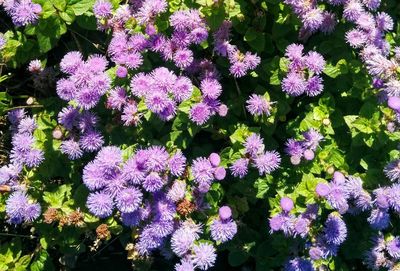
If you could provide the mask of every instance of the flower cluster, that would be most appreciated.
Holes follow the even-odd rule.
[[[324,69],[325,65],[325,61],[322,55],[314,51],[309,51],[307,55],[303,55],[304,46],[300,44],[291,44],[286,49],[285,55],[289,61],[288,66],[288,73],[282,81],[281,85],[284,92],[291,96],[299,96],[303,94],[313,97],[319,95],[323,90],[323,80],[320,75]]]
[[[60,79],[57,83],[57,93],[60,98],[67,101],[71,101],[74,100],[80,108],[87,110],[96,106],[100,99],[110,88],[111,80],[105,72],[109,63],[104,56],[98,55],[93,55],[88,58],[87,61],[84,61],[80,52],[76,51],[73,51],[66,54],[61,61],[60,66],[61,71],[68,75],[70,77]]]
[[[40,13],[42,12],[42,8],[40,4],[33,3],[31,0],[6,0],[0,2],[0,4],[11,18],[15,26],[24,26],[35,23],[38,21]]]
[[[243,53],[234,45],[230,44],[230,39],[232,23],[229,21],[224,21],[219,28],[214,34],[214,51],[219,55],[224,57],[228,57],[230,64],[230,72],[234,77],[238,78],[242,77],[248,73],[249,71],[253,70],[260,64],[261,60],[257,55],[249,52]]]
[[[210,227],[212,239],[216,241],[222,243],[232,239],[235,235],[237,232],[237,225],[235,221],[233,221],[232,217],[232,213],[231,209],[227,206],[224,206],[219,209],[219,214],[218,218],[215,218],[212,223]]]
[[[208,158],[200,157],[194,160],[191,169],[192,174],[200,192],[205,194],[209,190],[211,185],[214,180],[223,180],[226,175],[226,171],[224,167],[219,166],[221,161],[220,157],[217,153],[212,153]]]
[[[20,224],[24,222],[31,222],[38,218],[41,212],[41,208],[39,204],[32,201],[24,191],[15,191],[10,195],[6,201],[6,211],[8,218],[9,216],[8,222],[11,224]]]
[[[31,168],[39,166],[44,159],[44,154],[42,150],[38,149],[35,145],[36,141],[33,134],[37,127],[36,121],[32,117],[26,116],[26,112],[22,109],[12,110],[8,115],[8,118],[11,124],[12,134],[12,147],[10,158],[12,164],[16,167],[20,166],[21,167],[26,166]]]
[[[285,152],[290,156],[290,160],[293,165],[297,165],[300,164],[302,158],[309,161],[314,159],[316,151],[318,147],[320,142],[323,140],[323,136],[318,132],[314,129],[311,129],[303,133],[303,140],[297,140],[293,138],[289,139],[288,140],[285,145]]]
[[[339,247],[347,238],[347,228],[339,213],[334,212],[329,214],[324,224],[324,228],[317,232],[313,232],[312,236],[309,234],[313,223],[317,218],[319,210],[318,204],[309,204],[304,212],[296,216],[290,212],[294,209],[294,202],[289,197],[284,197],[280,199],[281,212],[275,215],[269,219],[270,233],[281,231],[287,236],[306,238],[311,240],[309,247],[309,258],[295,258],[288,261],[285,266],[285,270],[314,270],[313,266],[313,262],[322,259],[327,259],[328,257],[335,256]]]
[[[187,270],[180,266],[190,265],[205,270],[212,266],[216,258],[215,249],[210,243],[195,243],[203,232],[201,225],[188,218],[191,213],[203,208],[203,193],[207,192],[213,178],[221,180],[225,177],[225,169],[219,166],[220,158],[218,154],[212,153],[208,159],[200,158],[194,160],[191,169],[197,187],[190,187],[186,182],[188,171],[185,157],[179,149],[173,154],[169,154],[164,147],[156,146],[140,149],[124,162],[122,150],[114,146],[108,146],[101,149],[93,160],[86,165],[83,172],[83,182],[90,191],[87,201],[88,210],[99,218],[105,218],[111,216],[116,208],[119,212],[122,223],[130,227],[140,227],[140,234],[136,241],[136,248],[140,255],[146,255],[157,249],[163,248],[170,238],[172,252],[182,258],[182,262],[176,266],[176,270]],[[236,224],[231,218],[230,207],[221,207],[220,216],[211,226],[211,236],[215,241],[224,242],[233,238],[237,231]],[[176,218],[185,218],[177,224]]]
[[[308,205],[306,211],[296,216],[290,213],[294,207],[294,203],[289,197],[284,197],[280,199],[280,204],[282,211],[269,219],[270,232],[282,231],[286,236],[290,236],[294,237],[299,236],[305,238],[309,233],[310,228],[311,224],[317,217],[319,208],[317,204],[312,204]]]
[[[302,27],[300,30],[300,39],[306,40],[314,33],[320,31],[324,33],[331,33],[334,29],[337,23],[336,17],[334,13],[321,9],[318,5],[316,0],[311,1],[305,0],[285,0],[284,3],[290,6],[293,10],[296,15],[300,18],[302,23]],[[334,4],[337,2],[342,2],[344,1],[329,0],[330,4]]]
[[[12,140],[12,148],[10,157],[11,163],[0,168],[0,185],[7,187],[7,190],[13,191],[6,201],[6,213],[8,217],[8,222],[12,224],[20,224],[24,222],[32,222],[40,215],[41,209],[39,204],[33,202],[26,193],[26,187],[19,182],[20,175],[24,166],[32,168],[40,165],[44,159],[43,151],[35,147],[36,140],[33,135],[34,132],[37,127],[36,122],[32,117],[27,116],[26,112],[22,109],[15,109],[8,114],[8,118],[11,124]]]
[[[258,134],[252,133],[246,140],[244,144],[245,149],[244,152],[244,157],[241,158],[235,161],[230,167],[231,172],[234,177],[244,178],[247,175],[249,166],[250,165],[258,169],[259,175],[269,174],[274,171],[279,167],[281,160],[279,153],[275,151],[264,151],[265,147],[262,138]]]
[[[391,236],[385,240],[385,239],[382,233],[378,233],[377,235],[373,237],[371,241],[372,241],[373,246],[365,255],[364,263],[372,270],[377,270],[383,268],[391,270],[396,270],[399,266],[398,262],[400,259],[400,238],[398,237]]]
[[[343,214],[346,213],[355,214],[366,211],[371,211],[367,221],[373,229],[380,230],[388,228],[390,224],[390,210],[392,209],[395,213],[399,214],[400,208],[400,187],[397,183],[391,186],[378,188],[374,190],[371,194],[362,188],[362,180],[359,178],[351,176],[345,177],[339,172],[335,172],[333,179],[329,184],[319,183],[316,188],[316,191],[319,196],[325,198],[331,206]]]
[[[82,157],[84,152],[94,152],[98,150],[103,146],[104,142],[103,136],[101,134],[96,128],[99,120],[97,116],[92,112],[78,109],[72,106],[66,106],[58,115],[58,122],[66,129],[66,134],[60,147],[60,151],[68,156],[71,161]],[[56,138],[63,137],[63,135],[59,136],[55,136]]]
[[[146,26],[145,33],[129,33],[122,29],[126,21],[122,23],[117,19],[119,10],[113,12],[109,2],[101,0],[96,2],[94,10],[99,23],[104,27],[110,27],[114,30],[112,39],[108,48],[108,52],[116,66],[116,76],[122,78],[129,76],[130,70],[138,69],[143,63],[143,54],[150,51],[160,54],[164,61],[172,61],[181,71],[182,76],[176,76],[174,72],[162,67],[154,69],[150,74],[138,73],[133,75],[131,79],[130,90],[133,96],[144,99],[147,108],[164,120],[170,120],[175,116],[178,104],[192,97],[193,83],[185,74],[198,77],[201,97],[195,97],[195,102],[190,105],[189,118],[198,125],[203,125],[214,115],[226,116],[228,108],[218,100],[222,92],[222,87],[219,81],[219,74],[212,62],[206,59],[196,59],[190,46],[202,44],[208,37],[208,29],[205,21],[197,10],[180,10],[173,13],[169,18],[172,33],[170,37],[158,32],[153,23],[156,16],[160,13],[165,11],[165,1],[144,1],[141,5],[125,6],[126,14],[125,18],[134,18],[141,24]],[[123,120],[126,125],[138,124],[140,117],[137,108],[137,102],[129,96],[127,87],[118,86],[110,92],[109,106],[114,109],[122,110]],[[246,74],[248,70],[253,69],[260,63],[259,57],[250,53],[242,55],[236,46],[230,45],[229,55],[232,62],[231,73],[238,77]],[[214,37],[219,42],[222,38],[220,34]]]

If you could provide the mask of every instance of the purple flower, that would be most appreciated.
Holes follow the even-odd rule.
[[[101,18],[105,18],[110,16],[111,14],[112,16],[112,4],[106,0],[97,0],[94,5],[93,8],[93,12],[96,17]]]
[[[171,248],[172,250],[176,255],[181,257],[185,255],[191,248],[194,244],[194,243],[197,238],[197,234],[190,229],[186,227],[180,227],[180,228],[176,230],[173,234],[171,238]]]
[[[322,183],[318,183],[316,187],[316,194],[317,192],[318,196],[325,197],[330,193],[330,186],[328,184]]]
[[[72,139],[70,139],[62,142],[60,146],[60,150],[62,153],[67,155],[70,160],[75,160],[79,158],[83,155],[83,152],[78,142]]]
[[[175,271],[194,271],[195,269],[195,268],[191,260],[187,259],[182,259],[181,262],[175,265]]]
[[[216,153],[211,153],[208,159],[209,159],[210,162],[213,167],[218,167],[221,161],[220,156]]]
[[[389,180],[393,182],[400,181],[400,160],[395,160],[391,162],[384,168],[384,172],[385,174],[389,179]]]
[[[324,138],[321,134],[314,129],[311,129],[303,133],[303,136],[305,140],[304,145],[308,148],[314,151],[316,150],[319,145],[320,141],[322,141]]]
[[[324,254],[323,250],[321,248],[317,247],[311,247],[309,251],[310,259],[315,261],[320,259],[323,258]]]
[[[312,51],[308,53],[305,58],[305,63],[308,69],[317,74],[320,74],[323,70],[325,66],[325,61],[323,57],[323,56],[316,52]]]
[[[211,116],[210,107],[206,104],[201,102],[192,106],[189,116],[192,121],[198,125],[202,125],[205,124],[210,117]]]
[[[288,94],[292,96],[299,96],[305,92],[306,88],[307,87],[306,82],[299,74],[295,73],[290,73],[283,79],[282,84],[282,90]]]
[[[354,48],[360,48],[366,43],[367,39],[367,38],[364,32],[360,30],[355,29],[348,31],[346,34],[346,41]]]
[[[285,222],[283,215],[279,214],[277,214],[269,219],[270,232],[272,233],[276,231],[282,230],[283,226]]]
[[[175,100],[178,102],[181,102],[186,100],[189,99],[192,93],[193,89],[193,85],[190,79],[184,76],[179,76],[176,80],[172,90],[171,90]]]
[[[286,47],[285,54],[285,56],[289,58],[289,60],[294,61],[301,61],[303,57],[303,53],[304,47],[302,44],[290,44],[290,45]]]
[[[224,221],[227,220],[229,220],[232,216],[232,211],[230,207],[228,206],[223,206],[219,208],[219,218]]]
[[[132,101],[128,101],[124,106],[122,112],[121,119],[123,122],[124,126],[132,126],[130,125],[137,126],[141,121],[141,114],[138,114],[138,110],[136,102]]]
[[[76,123],[78,119],[79,115],[79,111],[75,108],[71,106],[69,106],[62,109],[60,113],[59,111],[58,118],[58,122],[62,125],[68,130],[72,130]]]
[[[82,178],[84,183],[88,188],[88,189],[92,191],[106,187],[105,186],[107,181],[104,178],[103,174],[98,170],[98,164],[92,161],[85,166],[83,170],[83,174]]]
[[[269,117],[271,107],[270,103],[267,101],[265,97],[260,95],[252,94],[248,100],[247,99],[247,104],[246,108],[251,114],[256,116],[260,116],[264,114]]]
[[[8,111],[7,117],[11,124],[17,126],[22,119],[26,117],[26,113],[24,109],[15,109],[9,112]]]
[[[313,265],[312,264],[309,260],[297,257],[288,261],[285,265],[284,268],[285,271],[314,271]]]
[[[294,234],[295,236],[298,235],[304,238],[305,237],[306,237],[309,231],[310,221],[307,219],[300,217],[295,220],[293,228]]]
[[[43,71],[43,69],[41,61],[37,59],[30,61],[29,65],[28,66],[28,71],[34,74],[38,74]]]
[[[201,157],[194,160],[192,165],[191,168],[192,174],[195,180],[198,184],[203,183],[209,183],[214,179],[213,172],[214,171],[212,166],[209,160],[205,158]]]
[[[176,180],[172,185],[167,194],[167,198],[172,201],[175,202],[177,202],[181,200],[185,197],[186,189],[186,184],[184,181]]]
[[[80,139],[79,140],[79,146],[85,151],[92,152],[100,149],[104,143],[104,141],[103,137],[98,131],[92,130],[81,135]]]
[[[288,139],[288,141],[286,143],[285,152],[289,155],[293,157],[293,156],[301,158],[303,156],[304,150],[303,144],[301,142],[294,139]]]
[[[81,53],[77,51],[73,51],[66,54],[61,61],[60,66],[61,71],[68,74],[74,74],[77,70],[79,68],[84,64]]]
[[[126,188],[120,192],[116,198],[116,206],[121,212],[126,213],[130,213],[138,209],[139,206],[142,201],[143,194],[142,193],[139,189],[135,188]]]
[[[313,97],[318,95],[322,93],[324,87],[322,78],[318,76],[312,76],[307,80],[307,84],[305,92],[308,96]]]
[[[168,161],[168,165],[172,175],[179,177],[180,176],[184,173],[186,166],[186,159],[182,152],[179,149],[173,156],[172,155]]]
[[[116,71],[116,76],[119,78],[125,78],[128,74],[128,69],[123,66],[118,66],[117,70]]]
[[[248,171],[249,160],[245,158],[241,158],[237,160],[228,168],[231,170],[233,176],[236,177],[242,178],[247,175]]]
[[[253,133],[248,137],[247,137],[245,142],[244,145],[246,154],[248,154],[252,157],[255,157],[263,152],[265,147],[262,139],[258,134]]]
[[[125,179],[129,182],[133,184],[140,184],[144,179],[146,170],[143,162],[139,157],[135,155],[127,160],[124,165],[122,170],[122,174],[124,178]]]
[[[268,151],[263,154],[262,154],[255,158],[254,163],[255,166],[258,170],[260,175],[266,174],[270,174],[270,173],[278,168],[280,164],[281,160],[279,153],[275,151]]]
[[[374,209],[371,212],[371,213],[367,220],[370,224],[373,229],[380,230],[386,229],[389,225],[390,221],[390,216],[388,212],[388,210]]]
[[[23,222],[31,222],[39,217],[41,209],[39,204],[35,203],[30,203],[28,197],[26,193],[22,191],[16,191],[11,194],[6,201],[6,207],[5,205],[6,212],[9,218],[8,222],[11,224],[20,224]]]
[[[215,219],[214,220],[210,226],[211,236],[212,237],[214,241],[223,243],[230,240],[236,235],[237,231],[237,226],[236,222],[231,219],[232,220],[221,220],[219,218]]]
[[[326,241],[330,244],[339,245],[343,243],[347,237],[347,228],[345,223],[341,218],[341,217],[333,213],[331,213],[325,223],[324,236]]]
[[[209,78],[202,79],[200,89],[203,95],[211,99],[216,99],[220,96],[222,91],[222,87],[220,83],[217,80]]]
[[[31,0],[19,0],[21,1],[16,2],[15,1],[10,13],[13,23],[17,26],[25,26],[31,24],[36,23],[39,17],[38,15],[42,12],[42,7],[38,4],[32,3]]]
[[[140,222],[141,220],[141,216],[140,211],[134,211],[136,212],[128,213],[121,213],[121,221],[124,225],[129,227],[133,227],[137,226]]]
[[[97,216],[101,218],[105,218],[111,215],[113,210],[114,205],[113,202],[112,198],[107,194],[103,192],[90,193],[87,199],[87,206],[90,212]]]
[[[290,212],[294,207],[294,205],[293,200],[287,197],[282,197],[280,201],[280,205],[283,211],[288,212]]]
[[[197,267],[201,270],[206,270],[213,266],[216,260],[216,254],[215,249],[211,244],[205,243],[201,243],[194,245],[193,250],[192,260],[196,267]]]
[[[193,53],[191,50],[187,49],[178,49],[174,54],[173,59],[176,66],[182,69],[187,68],[193,61]]]
[[[388,242],[386,247],[388,252],[390,256],[397,260],[399,260],[400,258],[400,239],[399,237],[395,237],[394,239]]]
[[[69,101],[75,98],[75,97],[77,90],[75,86],[74,82],[69,79],[63,79],[65,78],[58,80],[56,90],[57,88],[57,94],[60,98],[64,100]]]
[[[223,180],[226,176],[226,171],[224,167],[218,167],[214,169],[214,173],[213,174],[215,179],[218,180]]]
[[[159,174],[155,172],[151,172],[151,173],[147,175],[144,179],[143,183],[143,187],[146,191],[151,192],[155,192],[159,190],[164,186],[165,182],[165,181]]]
[[[43,162],[44,158],[44,154],[42,150],[35,149],[31,149],[26,155],[25,159],[24,157],[24,162],[29,168],[37,167]]]
[[[302,20],[304,27],[312,32],[314,32],[318,30],[323,20],[323,14],[321,9],[317,8],[313,8],[308,11],[302,16]]]
[[[126,103],[127,99],[126,90],[122,87],[116,87],[110,91],[107,101],[107,106],[113,109],[120,110],[121,110],[124,104]]]

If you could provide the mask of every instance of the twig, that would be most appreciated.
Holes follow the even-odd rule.
[[[34,238],[38,238],[36,236],[30,235],[24,235],[16,234],[4,233],[0,233],[0,236],[10,236],[17,237],[28,238],[32,238],[30,239]]]
[[[242,97],[242,94],[238,83],[235,77],[234,80],[236,87],[239,97]],[[244,104],[241,106],[243,107],[243,111],[245,116],[246,119],[247,117],[247,115],[246,110]]]
[[[10,111],[15,109],[28,108],[42,108],[43,106],[44,105],[39,105],[40,104],[36,105],[30,105],[22,106],[18,106],[4,110],[7,111],[5,112]]]
[[[105,51],[99,48],[99,45],[93,42],[87,38],[83,35],[73,30],[70,30],[72,35],[73,35],[74,39],[76,39],[76,38],[75,34],[79,36],[88,42],[94,47],[98,50],[103,53],[105,53]]]
[[[82,52],[83,52],[83,49],[80,43],[79,42],[79,41],[76,36],[74,32],[72,31],[71,30],[71,34],[77,46],[79,51]]]
[[[118,239],[118,236],[117,236],[107,244],[101,249],[95,253],[92,257],[93,258],[100,253],[109,246],[115,241]]]

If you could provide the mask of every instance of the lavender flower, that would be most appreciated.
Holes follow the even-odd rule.
[[[253,115],[258,116],[264,115],[269,116],[270,114],[271,107],[270,102],[267,101],[264,97],[260,95],[252,94],[248,100],[246,101],[247,105],[246,107],[249,112]]]
[[[329,244],[339,245],[344,242],[347,237],[347,228],[345,223],[341,218],[340,216],[333,213],[331,213],[325,223],[324,236],[326,240]]]
[[[216,258],[215,249],[211,244],[205,243],[200,243],[196,245],[194,245],[193,250],[194,253],[192,257],[192,260],[196,267],[197,267],[201,270],[206,270],[214,265]]]
[[[89,194],[87,201],[87,206],[90,212],[91,212],[95,215],[101,218],[109,217],[112,213],[114,204],[112,198],[107,194],[103,192],[95,192],[97,193],[93,193]]]

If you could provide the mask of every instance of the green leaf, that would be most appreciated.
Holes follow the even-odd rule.
[[[76,16],[78,16],[83,14],[89,10],[91,9],[95,2],[95,0],[69,0],[68,3],[69,8],[71,8]]]
[[[66,7],[66,0],[51,0],[52,3],[55,8],[59,11],[64,11]]]
[[[66,184],[59,186],[55,191],[49,192],[44,192],[43,195],[43,200],[51,206],[51,207],[56,208],[60,208],[63,206],[63,202],[68,199],[70,198],[72,188],[70,184]]]
[[[328,76],[332,78],[335,78],[339,76],[339,75],[346,74],[348,73],[348,69],[347,62],[345,59],[341,59],[335,64],[337,65],[333,65],[329,63],[326,66],[323,72]]]
[[[239,266],[246,262],[246,261],[249,257],[249,254],[241,250],[234,250],[229,253],[228,258],[229,264],[234,267]]]

